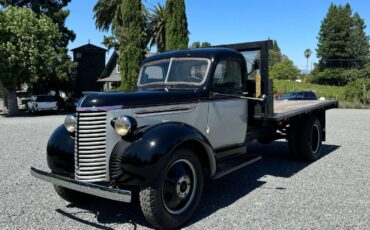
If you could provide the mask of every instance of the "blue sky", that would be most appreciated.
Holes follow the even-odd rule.
[[[194,41],[209,41],[214,45],[263,40],[270,38],[278,41],[278,43],[283,53],[287,55],[301,69],[305,69],[306,63],[303,53],[306,48],[310,48],[314,53],[311,58],[310,62],[314,62],[317,60],[315,52],[317,41],[317,35],[320,28],[320,24],[326,13],[331,2],[338,4],[350,3],[354,11],[357,11],[364,18],[367,25],[370,26],[370,3],[366,0],[354,0],[350,1],[334,0],[282,0],[278,1],[274,0],[261,0],[257,1],[245,0],[186,0],[186,8],[190,33],[190,44]],[[69,49],[85,44],[89,41],[94,44],[101,45],[104,34],[96,29],[93,18],[93,7],[96,2],[95,0],[85,0],[83,1],[73,0],[67,8],[71,10],[70,16],[67,21],[67,26],[76,32],[77,36],[75,41],[69,45]],[[158,1],[156,0],[147,0],[143,2],[150,10]],[[370,29],[368,26],[366,34],[370,35]],[[163,4],[166,0],[159,0]]]

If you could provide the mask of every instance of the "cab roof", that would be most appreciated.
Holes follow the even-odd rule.
[[[218,59],[222,57],[227,57],[240,59],[244,59],[243,55],[239,52],[233,49],[225,48],[197,48],[193,49],[189,49],[167,52],[151,56],[145,59],[143,63],[144,63],[161,60],[166,59],[175,58],[192,57],[203,58],[214,59]]]

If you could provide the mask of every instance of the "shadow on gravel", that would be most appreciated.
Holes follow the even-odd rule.
[[[259,180],[266,175],[289,178],[311,164],[307,162],[293,160],[289,157],[287,143],[278,141],[267,145],[262,145],[255,142],[248,145],[248,152],[262,155],[262,160],[217,180],[207,180],[205,184],[202,199],[197,209],[192,218],[188,223],[188,226],[201,220],[211,215],[218,210],[228,206],[251,192],[267,182]],[[143,216],[140,209],[137,196],[133,200],[132,204],[127,204],[101,199],[97,199],[97,201],[89,205],[75,207],[85,210],[90,213],[94,213],[99,224],[90,222],[82,219],[77,216],[82,211],[74,212],[68,212],[68,209],[64,210],[56,209],[57,212],[71,219],[99,229],[114,229],[114,226],[126,223],[132,224],[133,228],[136,229],[137,225],[150,227]],[[326,156],[340,147],[335,145],[328,145],[322,144],[322,157]],[[285,190],[284,186],[271,189],[281,190]],[[105,224],[109,225],[109,227],[103,226]],[[70,208],[75,206],[66,206]]]

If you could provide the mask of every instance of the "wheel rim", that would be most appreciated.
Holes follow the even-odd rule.
[[[318,153],[320,146],[320,139],[321,139],[320,135],[320,131],[318,126],[316,125],[313,126],[312,137],[312,141],[311,146],[312,144],[312,150],[315,155]]]
[[[194,167],[191,162],[185,159],[181,159],[174,162],[168,169],[165,175],[162,187],[162,198],[164,206],[169,213],[176,215],[182,214],[184,212],[188,209],[194,199],[197,181],[196,173]]]

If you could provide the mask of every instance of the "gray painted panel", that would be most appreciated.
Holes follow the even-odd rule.
[[[231,99],[227,100],[223,100],[215,101],[210,102],[210,105],[208,117],[208,129],[207,136],[213,147],[215,149],[238,144],[243,144],[245,140],[247,131],[247,124],[248,104],[247,100],[243,99]]]

